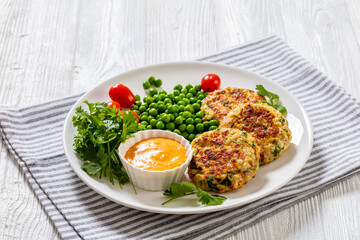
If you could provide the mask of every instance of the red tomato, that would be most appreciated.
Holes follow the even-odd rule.
[[[219,89],[221,84],[221,81],[219,76],[215,74],[207,74],[202,78],[201,85],[201,89],[205,92],[212,92]]]
[[[121,106],[118,102],[114,101],[110,101],[108,102],[107,103],[108,107],[113,108],[114,104],[116,106],[116,110],[115,113],[117,114],[119,113],[117,112],[122,110]]]
[[[112,86],[109,91],[109,95],[112,100],[117,102],[120,103],[121,106],[125,108],[129,108],[135,103],[135,99],[134,95],[129,88],[121,84],[116,84]]]

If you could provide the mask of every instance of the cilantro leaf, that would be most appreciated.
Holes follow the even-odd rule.
[[[81,106],[75,109],[75,113],[72,119],[73,125],[77,130],[77,134],[74,138],[73,146],[75,151],[84,162],[81,168],[91,176],[96,176],[100,178],[103,176],[108,178],[113,185],[115,180],[118,180],[120,187],[130,181],[129,177],[123,167],[117,152],[119,145],[132,135],[132,133],[136,132],[138,126],[135,114],[123,111],[116,115],[116,108],[109,108],[106,103],[102,102],[90,103],[87,101],[83,101],[87,105],[88,111],[84,110]]]
[[[226,197],[221,196],[217,195],[213,195],[199,188],[192,184],[185,182],[180,183],[173,183],[170,185],[170,189],[168,189],[164,190],[163,195],[168,196],[170,199],[162,203],[162,205],[164,205],[169,202],[177,198],[189,195],[194,195],[195,193],[197,197],[199,202],[204,205],[221,205],[226,199]]]
[[[262,102],[265,103],[269,104],[268,105],[273,107],[283,114],[285,114],[287,113],[287,109],[282,105],[280,103],[279,97],[277,94],[267,91],[263,85],[256,85],[257,94],[264,98],[263,99]]]
[[[199,198],[199,202],[200,202],[204,205],[221,205],[226,199],[226,197],[218,195],[214,195],[210,194],[207,192],[199,188],[197,190],[197,197]]]

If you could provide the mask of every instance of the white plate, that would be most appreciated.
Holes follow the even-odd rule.
[[[308,158],[312,149],[313,137],[310,121],[305,111],[295,97],[282,87],[270,80],[256,74],[237,68],[225,65],[201,62],[177,62],[147,66],[121,74],[98,85],[82,96],[70,111],[66,119],[63,131],[63,142],[66,156],[75,173],[91,188],[105,197],[113,201],[132,208],[151,212],[175,214],[189,214],[211,212],[237,207],[264,197],[275,191],[287,183],[301,170]],[[292,143],[279,159],[260,168],[256,175],[244,188],[222,194],[228,198],[221,206],[200,206],[194,198],[188,197],[184,199],[178,199],[163,206],[160,204],[168,199],[160,191],[154,192],[137,189],[136,195],[130,184],[126,184],[121,191],[118,184],[113,185],[105,178],[99,179],[88,176],[81,168],[81,161],[73,151],[73,136],[77,133],[72,124],[72,118],[75,108],[82,104],[85,99],[91,102],[105,102],[109,101],[108,91],[111,86],[117,83],[121,83],[129,87],[135,94],[146,95],[141,84],[152,75],[163,80],[163,89],[170,92],[176,84],[185,85],[189,83],[195,85],[200,83],[203,76],[209,73],[215,73],[219,75],[222,82],[220,87],[224,88],[228,86],[246,88],[255,90],[256,84],[261,84],[270,91],[278,94],[283,104],[288,110],[287,118],[293,135]]]

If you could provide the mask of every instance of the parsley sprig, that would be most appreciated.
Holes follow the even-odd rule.
[[[267,91],[263,85],[256,85],[257,94],[264,98],[264,99],[262,102],[266,103],[271,106],[273,107],[283,114],[285,114],[287,113],[287,109],[282,105],[280,104],[279,97],[277,94]]]
[[[118,181],[121,189],[123,184],[131,181],[125,170],[120,160],[117,150],[121,142],[125,142],[126,139],[132,136],[132,133],[136,132],[138,126],[137,119],[133,113],[121,111],[117,114],[115,112],[115,108],[109,108],[106,103],[90,103],[87,101],[83,101],[88,107],[89,113],[80,106],[76,108],[76,112],[72,119],[74,127],[77,127],[77,134],[74,138],[74,150],[79,154],[80,158],[84,161],[81,167],[88,175],[101,177],[103,176],[108,178],[113,185],[115,179]]]
[[[197,197],[199,202],[204,205],[221,205],[226,199],[227,198],[223,196],[215,195],[211,194],[199,188],[192,184],[185,182],[180,183],[173,183],[170,185],[170,189],[165,190],[163,194],[164,195],[169,197],[170,199],[162,203],[162,205],[164,205],[169,202],[177,198],[185,196],[192,195],[196,194]]]

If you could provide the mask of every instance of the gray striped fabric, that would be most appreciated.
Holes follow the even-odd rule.
[[[265,217],[313,195],[330,185],[359,171],[360,165],[360,103],[335,84],[304,59],[297,54],[275,35],[266,38],[235,47],[200,59],[200,61],[218,62],[233,65],[258,73],[282,85],[298,98],[310,116],[314,130],[314,146],[309,160],[299,174],[288,184],[269,196],[242,207],[224,211],[206,214],[182,215],[170,215],[150,213],[131,209],[117,204],[99,195],[84,184],[74,173],[67,162],[62,148],[62,127],[66,114],[80,95],[66,98],[18,110],[8,110],[0,112],[1,133],[4,143],[20,165],[42,204],[64,239],[82,238],[87,239],[142,239],[147,238],[158,239],[197,239],[222,238],[256,222]]]

